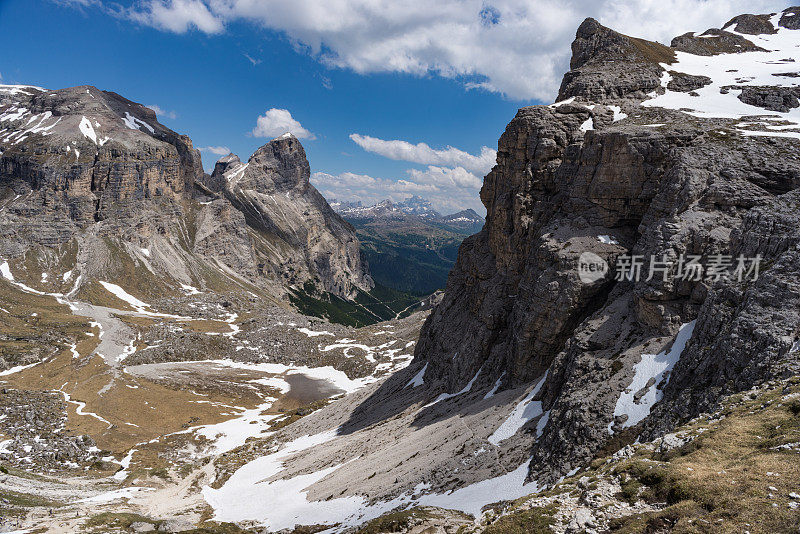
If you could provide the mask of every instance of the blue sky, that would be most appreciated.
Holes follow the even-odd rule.
[[[487,2],[463,0],[377,2],[372,0],[143,0],[135,2],[103,2],[99,0],[0,0],[0,75],[4,84],[34,84],[53,89],[88,83],[160,109],[160,122],[191,137],[197,147],[227,147],[244,159],[286,124],[302,137],[315,176],[312,180],[326,196],[373,202],[382,198],[400,199],[413,193],[428,197],[444,213],[470,207],[484,213],[477,194],[484,174],[491,166],[499,135],[520,106],[552,101],[569,58],[569,43],[584,16],[595,16],[608,25],[635,34],[663,40],[687,30],[718,26],[738,12],[762,12],[786,7],[787,2],[724,2],[693,0],[571,1],[528,0]],[[219,155],[203,150],[204,165],[211,167]],[[676,8],[693,14],[674,21]]]

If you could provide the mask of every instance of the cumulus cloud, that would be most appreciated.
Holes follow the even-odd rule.
[[[472,208],[479,212],[483,211],[478,194],[484,177],[494,165],[496,160],[496,151],[484,146],[477,156],[451,146],[441,149],[435,149],[423,142],[415,144],[402,140],[387,140],[351,133],[350,138],[365,150],[391,159],[424,165],[426,168],[411,168],[406,170],[409,179],[389,180],[351,173],[336,175],[318,173],[317,179],[324,195],[328,198],[374,203],[388,198],[395,201],[403,200],[410,194],[418,194],[429,199],[437,209],[446,212],[457,211],[466,208]]]
[[[258,117],[256,125],[252,131],[252,136],[259,137],[274,138],[286,133],[291,133],[299,139],[315,139],[314,135],[293,118],[291,114],[288,110],[284,109],[271,108],[263,115]]]
[[[475,190],[479,190],[482,184],[482,178],[481,178],[461,167],[449,168],[434,166],[429,166],[424,170],[411,169],[407,171],[414,182],[432,184],[440,187],[455,188],[463,188]]]
[[[563,73],[567,69],[570,52],[569,45],[580,22],[588,15],[624,33],[666,42],[672,37],[687,31],[719,27],[732,16],[741,13],[769,12],[788,6],[789,2],[770,0],[576,0],[457,0],[376,2],[372,0],[202,0],[144,0],[126,12],[128,17],[140,23],[180,34],[193,28],[209,34],[224,32],[226,23],[242,20],[282,33],[294,43],[328,66],[349,69],[359,73],[396,72],[418,75],[436,74],[461,81],[467,87],[499,92],[513,99],[552,101]]]
[[[437,150],[422,142],[415,144],[401,140],[385,140],[353,133],[349,137],[363,149],[391,159],[429,165],[457,166],[475,173],[482,175],[486,174],[494,166],[496,159],[496,151],[487,147],[482,147],[480,154],[476,156],[450,146],[442,150]]]
[[[223,21],[216,12],[212,12],[211,8],[202,0],[149,0],[144,3],[142,8],[133,8],[123,12],[129,18],[137,22],[163,30],[178,33],[184,33],[191,29],[196,29],[209,34],[216,34],[224,31],[224,25]],[[217,3],[213,1],[209,4]]]
[[[231,153],[230,147],[225,146],[208,146],[204,147],[198,147],[198,150],[205,152],[208,152],[212,154],[223,156]]]
[[[152,110],[156,113],[158,117],[163,118],[176,119],[178,114],[174,111],[168,111],[155,104],[146,105],[146,107]]]

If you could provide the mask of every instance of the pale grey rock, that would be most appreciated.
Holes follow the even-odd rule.
[[[310,167],[301,143],[295,136],[289,134],[273,140],[259,148],[244,165],[234,154],[227,156],[217,164],[212,181],[223,183],[222,194],[243,215],[248,225],[268,244],[271,254],[260,257],[260,268],[275,278],[287,277],[286,284],[300,286],[309,281],[320,289],[345,298],[353,298],[361,291],[370,291],[374,285],[360,252],[359,243],[352,226],[335,213],[322,196],[310,182]]]
[[[161,522],[158,527],[158,531],[160,532],[177,533],[194,529],[194,527],[192,523],[185,519],[179,518],[174,519],[169,519]]]
[[[571,104],[522,108],[499,140],[497,166],[487,175],[480,195],[488,210],[484,230],[464,242],[443,299],[424,325],[415,358],[428,363],[427,377],[437,380],[442,390],[455,394],[477,375],[473,387],[490,388],[499,380],[501,390],[546,378],[538,398],[550,419],[533,445],[530,478],[546,484],[555,482],[569,467],[587,463],[601,447],[632,442],[638,434],[653,439],[702,411],[711,411],[722,396],[797,370],[798,352],[789,352],[797,325],[796,257],[797,189],[800,185],[800,160],[795,139],[717,135],[727,121],[698,119],[684,113],[634,106],[644,92],[658,91],[662,69],[648,54],[672,53],[618,34],[589,19],[579,28],[573,48],[572,71],[565,76],[559,98],[577,97]],[[667,350],[680,326],[696,319],[695,332],[666,383],[652,380],[634,396],[639,399],[654,388],[663,389],[663,398],[643,423],[627,431],[628,415],[614,415],[617,399],[630,384],[641,355]],[[764,268],[757,282],[646,279],[649,257],[762,255]],[[640,281],[613,281],[613,274],[587,285],[577,275],[578,257],[588,251],[613,266],[618,255],[637,254],[647,258]],[[605,111],[614,104],[638,119],[613,122]],[[594,130],[580,129],[591,117]]]
[[[743,36],[719,29],[710,29],[697,36],[694,32],[688,32],[680,36],[674,38],[671,42],[671,47],[677,51],[690,53],[695,55],[710,56],[726,53],[739,53],[753,51],[763,51],[765,50]]]
[[[796,87],[749,86],[745,86],[741,88],[741,92],[738,97],[742,102],[769,110],[785,113],[794,108],[800,107],[800,88]]]

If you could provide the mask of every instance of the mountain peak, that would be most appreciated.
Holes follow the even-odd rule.
[[[659,43],[627,36],[604,26],[592,18],[586,18],[578,28],[575,39],[571,45],[572,53],[569,72],[564,75],[557,100],[561,101],[573,97],[599,102],[608,99],[624,98],[629,96],[641,99],[660,85],[660,80],[663,69],[659,64],[675,62],[675,53],[671,48]]]
[[[309,188],[310,168],[303,146],[297,138],[289,133],[274,139],[257,149],[248,161],[248,169],[244,174],[262,183],[251,188],[257,190],[264,187],[268,190],[274,187],[279,191],[287,191],[295,188],[304,189]],[[262,182],[267,178],[270,183]]]

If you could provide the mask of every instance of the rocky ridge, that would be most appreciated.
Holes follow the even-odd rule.
[[[154,112],[115,93],[85,86],[54,91],[25,86],[1,86],[0,93],[0,254],[23,280],[27,269],[37,282],[39,273],[57,271],[71,275],[51,279],[47,290],[70,290],[81,296],[96,279],[118,282],[136,296],[153,297],[181,291],[184,286],[218,291],[251,290],[275,302],[284,301],[289,288],[311,282],[344,299],[372,287],[366,264],[362,263],[354,230],[336,215],[308,181],[309,165],[301,144],[293,137],[278,138],[260,148],[252,157],[250,168],[225,195],[213,182],[221,176],[207,177],[190,139],[161,125]],[[270,202],[280,202],[281,218],[275,217]]]
[[[548,484],[589,461],[603,445],[659,434],[709,408],[723,396],[798,369],[797,352],[792,348],[798,333],[795,223],[800,162],[796,150],[800,124],[794,100],[775,107],[773,94],[793,94],[798,84],[782,74],[800,45],[793,23],[797,7],[782,13],[734,18],[719,30],[681,36],[670,47],[625,36],[588,19],[577,30],[570,72],[565,75],[556,105],[522,108],[499,140],[498,165],[487,175],[481,195],[488,212],[485,230],[464,242],[443,300],[424,327],[415,357],[427,365],[426,379],[439,382],[444,391],[456,392],[469,382],[487,389],[498,383],[500,390],[541,381],[536,397],[542,408],[529,424],[536,428],[529,478]],[[676,277],[680,258],[695,256],[704,265],[720,255],[735,263],[738,257],[762,259],[757,281],[706,272],[698,279]],[[589,252],[610,267],[607,275],[587,284],[578,274],[579,257]],[[642,278],[615,277],[616,260],[634,255],[644,259]],[[652,259],[669,262],[669,276],[647,276]],[[776,72],[749,74],[768,59]],[[646,366],[656,352],[658,373]],[[737,79],[728,85],[722,73]]]
[[[352,227],[334,212],[319,192],[310,183],[310,167],[303,148],[298,139],[289,133],[258,149],[244,164],[233,154],[220,158],[207,182],[209,189],[220,194],[243,214],[249,226],[267,237],[270,246],[269,255],[264,255],[271,278],[286,277],[289,283],[301,285],[304,280],[317,280],[325,291],[348,298],[355,297],[359,289],[369,291],[374,285],[361,258],[358,240]]]
[[[331,207],[346,219],[357,221],[364,221],[383,220],[412,221],[418,219],[428,222],[440,223],[451,227],[457,230],[472,233],[479,231],[485,219],[472,209],[468,209],[447,215],[443,215],[434,209],[427,199],[414,195],[401,202],[393,202],[389,200],[385,200],[370,206],[365,206],[360,202],[332,201]]]

